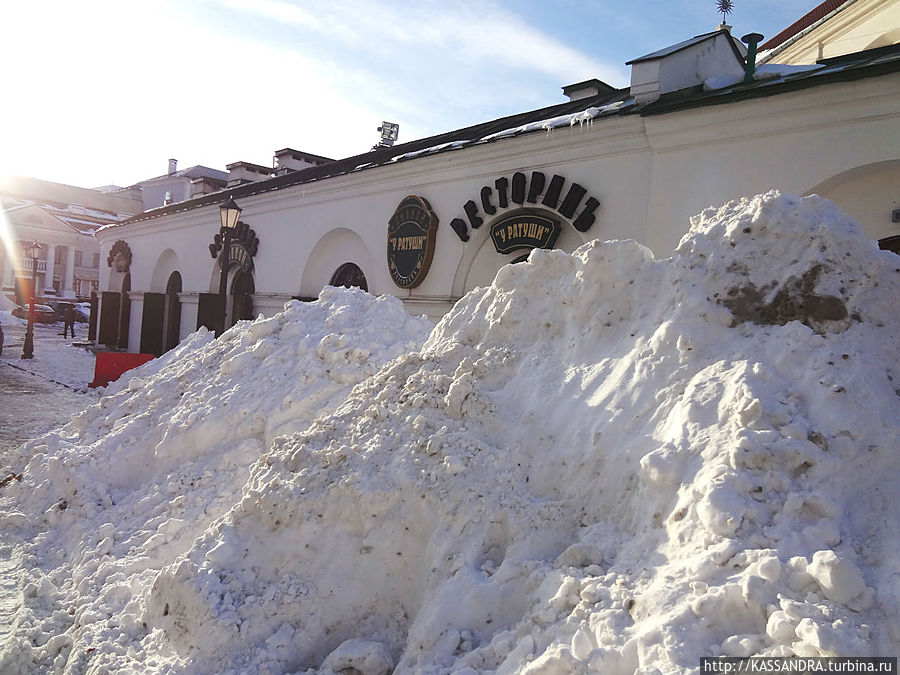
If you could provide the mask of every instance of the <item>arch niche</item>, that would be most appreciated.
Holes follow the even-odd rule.
[[[831,201],[860,224],[868,237],[874,240],[881,240],[898,234],[898,225],[892,221],[892,212],[900,206],[897,200],[896,186],[900,184],[900,159],[896,159],[859,166],[836,175],[814,186],[807,194],[817,194]]]
[[[143,294],[143,303],[141,321],[140,351],[158,356],[177,345],[180,337],[181,305],[179,294],[182,290],[182,278],[179,270],[179,259],[173,250],[168,249],[160,255],[154,268],[149,290]]]
[[[371,252],[361,237],[355,232],[346,228],[338,228],[329,232],[318,241],[309,254],[302,275],[299,296],[309,298],[316,298],[326,285],[357,286],[369,291],[369,280],[373,269]]]

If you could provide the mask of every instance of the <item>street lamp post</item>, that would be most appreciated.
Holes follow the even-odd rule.
[[[37,260],[42,246],[36,242],[34,242],[25,248],[25,252],[31,257],[33,269],[33,284],[31,297],[29,305],[28,321],[21,359],[29,359],[33,358],[33,330],[35,311],[35,299],[37,288]]]
[[[220,206],[220,213],[221,225],[220,232],[215,235],[213,244],[209,246],[212,257],[216,258],[218,253],[219,264],[221,268],[220,272],[219,293],[219,325],[216,333],[217,337],[225,331],[227,301],[226,286],[227,288],[229,246],[242,209],[234,201],[230,196],[227,201]]]

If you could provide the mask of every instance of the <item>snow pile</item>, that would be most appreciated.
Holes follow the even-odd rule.
[[[463,673],[687,672],[711,655],[886,655],[900,642],[900,512],[898,444],[900,433],[896,305],[900,267],[894,254],[882,252],[827,201],[771,193],[700,213],[671,259],[657,260],[636,242],[592,242],[572,254],[535,250],[527,263],[502,268],[491,287],[470,292],[439,324],[423,347],[401,354],[304,429],[306,418],[292,435],[275,437],[241,489],[226,467],[262,450],[260,431],[248,451],[223,439],[202,453],[167,448],[168,434],[211,436],[229,418],[218,413],[233,387],[261,388],[247,365],[204,385],[215,405],[189,404],[160,418],[156,460],[123,445],[123,462],[104,468],[86,443],[50,450],[85,470],[50,469],[48,457],[32,464],[14,495],[25,520],[65,489],[70,505],[50,507],[31,555],[24,603],[37,619],[17,629],[2,653],[14,665],[17,653],[72,671],[178,672]],[[107,427],[83,435],[101,445],[119,421],[146,415],[146,407],[115,396],[106,403]],[[172,467],[179,456],[197,467],[174,480],[146,481],[155,461]],[[141,375],[142,386],[181,392],[176,372]],[[262,422],[250,411],[247,424],[262,430]],[[217,467],[215,476],[203,474],[203,460]],[[90,480],[117,487],[98,491]]]
[[[162,567],[173,561],[213,520],[231,508],[248,476],[249,466],[260,457],[275,435],[305,428],[316,415],[334,409],[354,386],[399,354],[419,348],[433,326],[426,319],[410,317],[395,297],[375,298],[359,290],[326,288],[315,303],[292,302],[276,317],[237,324],[216,341],[210,332],[201,330],[168,354],[128,373],[105,389],[105,396],[76,420],[54,433],[25,445],[1,477],[13,476],[0,491],[0,529],[35,541],[25,552],[19,592],[25,594],[15,618],[15,634],[3,643],[0,629],[0,672],[45,672],[66,663],[77,673],[92,653],[118,648],[101,644],[113,630],[129,635],[139,628],[139,595]],[[17,552],[3,547],[4,558]]]

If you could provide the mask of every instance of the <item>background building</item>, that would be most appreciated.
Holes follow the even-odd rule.
[[[813,64],[823,59],[900,43],[900,3],[896,0],[826,0],[794,23],[761,45],[762,54],[759,62],[773,62],[796,65]]]
[[[35,241],[42,245],[37,270],[37,296],[86,299],[98,286],[101,253],[99,243],[92,235],[102,226],[120,222],[143,210],[140,202],[120,195],[103,194],[97,191],[29,178],[7,177],[0,180],[0,202],[9,235],[3,239],[4,254],[0,259],[0,279],[3,294],[18,305],[30,298],[32,281],[32,261],[22,254],[22,246]]]

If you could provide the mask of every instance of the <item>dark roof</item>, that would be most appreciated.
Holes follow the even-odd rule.
[[[275,152],[274,155],[277,157],[282,155],[289,154],[293,157],[299,159],[304,159],[313,161],[326,162],[334,161],[333,159],[303,151],[299,151],[291,148],[285,148]]]
[[[272,167],[267,166],[245,161],[239,161],[232,163],[228,164],[227,167],[230,170],[239,167],[243,167],[257,171],[264,172],[269,172],[269,173],[273,171]]]
[[[249,183],[147,211],[132,217],[121,224],[127,224],[222,203],[230,197],[237,199],[399,162],[498,140],[566,124],[569,116],[589,112],[592,120],[635,114],[644,115],[664,114],[678,110],[733,102],[753,98],[770,96],[815,86],[882,75],[900,71],[900,44],[822,60],[818,69],[786,69],[784,75],[747,84],[739,83],[711,91],[696,87],[663,95],[659,100],[639,106],[626,89],[567,102],[486,122],[422,139],[387,147],[380,147],[359,155]],[[550,124],[555,119],[561,120],[558,125]]]
[[[182,175],[192,179],[201,178],[207,178],[219,180],[227,180],[228,175],[227,172],[200,165],[195,165],[182,171],[178,171],[175,175]]]
[[[146,183],[168,179],[175,177],[186,177],[191,179],[202,178],[209,178],[219,180],[227,180],[228,176],[227,172],[200,165],[195,165],[182,170],[179,170],[171,174],[166,174],[141,181],[136,185],[141,185]]]
[[[717,30],[711,32],[699,35],[687,40],[626,62],[627,65],[663,58],[708,40],[713,39],[723,32],[731,39],[731,34],[726,30]],[[737,56],[739,60],[743,61],[743,56],[736,47],[732,38],[729,43]]]
[[[596,93],[610,95],[618,90],[616,88],[596,78],[595,78],[561,87],[564,95],[571,97],[572,94],[583,90],[596,89]]]
[[[771,50],[783,44],[836,10],[843,5],[847,3],[847,0],[825,0],[802,17],[760,46],[759,50]]]

